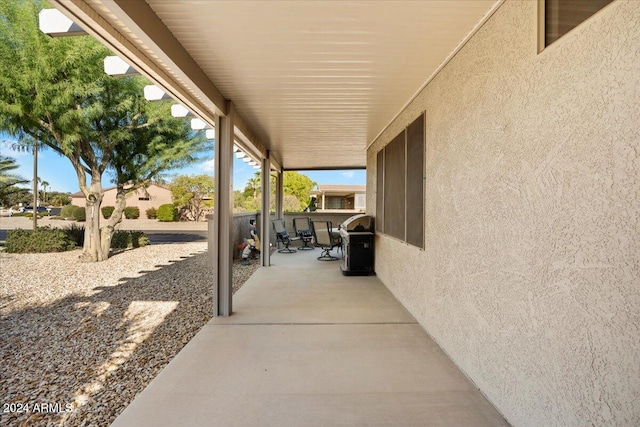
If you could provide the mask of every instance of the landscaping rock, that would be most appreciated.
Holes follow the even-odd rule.
[[[212,274],[206,251],[207,244],[200,242],[149,246],[119,253],[103,263],[78,263],[79,251],[50,254],[0,254],[0,425],[64,426],[109,425],[122,411],[193,337],[212,316]],[[234,293],[258,267],[259,262],[246,266],[234,264]]]

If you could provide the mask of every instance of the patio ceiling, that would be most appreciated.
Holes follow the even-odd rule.
[[[345,168],[364,168],[366,146],[375,139],[439,68],[499,5],[501,0],[381,1],[203,1],[150,0],[142,1],[114,0],[53,0],[54,5],[182,102],[205,120],[212,122],[214,114],[225,114],[228,107],[225,100],[231,101],[239,118],[237,126],[241,139],[263,153],[267,150],[284,169]]]

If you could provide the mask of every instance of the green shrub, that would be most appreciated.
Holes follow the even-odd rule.
[[[169,222],[176,221],[177,217],[177,208],[172,204],[163,204],[158,208],[157,215],[157,219],[162,222]]]
[[[79,207],[71,204],[70,205],[66,205],[62,207],[60,214],[61,217],[66,218],[73,218],[73,212]]]
[[[63,229],[66,234],[72,242],[74,242],[76,246],[82,247],[84,245],[85,229],[84,225],[71,224]]]
[[[153,207],[146,210],[146,215],[148,219],[156,219],[157,217],[157,209]]]
[[[138,207],[125,207],[124,212],[124,214],[125,218],[130,219],[138,219],[140,215],[140,211]]]
[[[33,217],[33,213],[31,212],[27,212],[17,215],[13,215],[16,216],[22,216],[26,218],[32,219]],[[38,212],[37,218],[40,219],[44,217],[49,216],[49,213],[47,212],[40,212],[39,214]]]
[[[72,216],[74,220],[80,222],[84,222],[86,219],[86,210],[85,208],[76,206],[74,210],[73,211]]]
[[[102,214],[105,219],[109,219],[115,209],[115,207],[113,206],[105,206],[101,208],[101,210]]]
[[[149,241],[148,237],[141,231],[132,231],[116,230],[112,236],[111,243],[111,249],[119,249],[136,248],[148,245]]]
[[[10,253],[34,253],[61,252],[71,250],[75,248],[75,244],[62,229],[52,228],[48,227],[39,227],[34,230],[15,229],[8,232],[5,245],[5,250]]]

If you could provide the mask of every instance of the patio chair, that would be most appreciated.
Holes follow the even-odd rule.
[[[278,252],[283,253],[292,253],[297,252],[289,247],[294,241],[300,240],[300,237],[290,237],[286,229],[284,219],[276,219],[272,221],[273,228],[277,238],[278,246],[281,242],[284,246],[284,248],[278,250]]]
[[[310,218],[306,217],[300,218],[293,218],[293,224],[296,235],[300,238],[303,243],[304,244],[297,249],[299,250],[313,250],[314,248],[308,244],[313,241],[313,233]]]
[[[329,261],[338,260],[338,257],[331,256],[331,250],[335,247],[340,245],[340,237],[335,237],[332,233],[332,223],[329,221],[312,221],[313,229],[316,245],[319,245],[322,249],[321,256],[316,259],[323,261]]]

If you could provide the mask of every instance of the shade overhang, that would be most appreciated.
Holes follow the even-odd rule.
[[[98,39],[139,72],[151,79],[157,87],[206,122],[213,123],[215,115],[225,115],[231,101],[235,111],[235,141],[256,158],[270,157],[281,169],[292,170],[362,168],[366,166],[366,148],[393,120],[424,86],[501,4],[503,0],[362,1],[350,2],[262,1],[224,1],[214,2],[150,0],[133,2],[126,0],[51,0],[52,4],[86,31]]]

